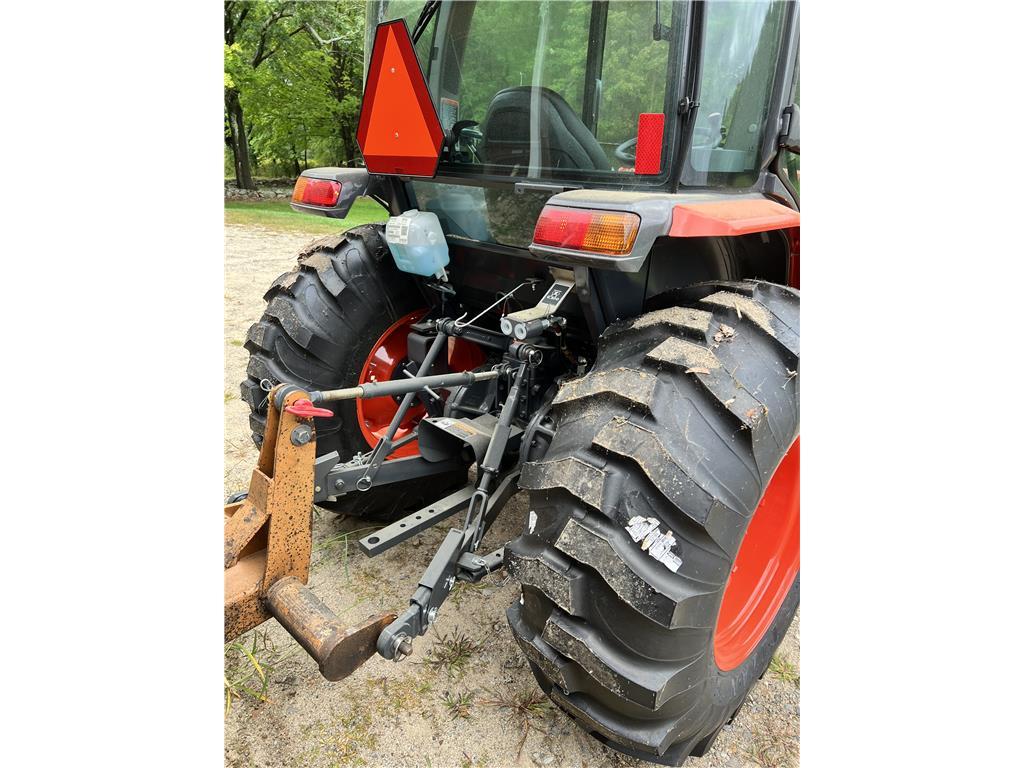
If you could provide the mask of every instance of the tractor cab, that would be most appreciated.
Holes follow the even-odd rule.
[[[796,63],[797,5],[785,2],[719,2],[706,4],[652,0],[609,2],[531,0],[524,2],[409,2],[405,0],[380,0],[368,3],[366,57],[368,67],[378,23],[404,18],[445,139],[433,178],[408,183],[410,204],[439,214],[450,235],[516,247],[528,247],[543,203],[555,193],[580,188],[674,193],[684,187],[764,191],[795,207],[795,189],[775,171],[785,110],[791,107]]]

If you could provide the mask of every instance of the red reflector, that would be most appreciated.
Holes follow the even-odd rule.
[[[370,173],[431,177],[435,174],[444,134],[415,53],[405,21],[401,19],[378,25],[368,70],[367,79],[357,132],[357,140]]]
[[[665,117],[663,113],[641,113],[638,119],[638,125],[634,173],[638,175],[655,175],[660,174]]]
[[[293,191],[292,200],[294,202],[323,207],[335,207],[343,185],[337,181],[317,179],[301,176],[297,180]]]
[[[639,227],[640,217],[634,213],[597,211],[549,206],[545,206],[537,222],[533,239],[534,244],[566,249],[616,255],[630,253]]]

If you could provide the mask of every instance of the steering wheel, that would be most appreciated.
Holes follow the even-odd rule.
[[[707,115],[705,124],[694,127],[692,145],[693,149],[711,149],[718,145],[722,138],[721,133],[721,124],[722,114],[717,112]],[[636,158],[635,149],[638,139],[634,137],[618,145],[614,151],[615,157],[625,163],[634,164]]]

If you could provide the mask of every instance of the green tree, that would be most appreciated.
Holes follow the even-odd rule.
[[[309,163],[311,154],[325,154],[336,162],[351,161],[355,154],[355,124],[362,88],[363,3],[356,1],[307,3],[228,0],[225,4],[225,139],[232,156],[237,186],[253,189],[253,171],[262,161],[279,164],[296,176]]]
[[[293,36],[302,29],[293,23],[287,31],[284,24],[294,16],[296,3],[242,2],[230,0],[224,3],[225,43],[225,105],[226,141],[233,154],[237,186],[251,190],[254,186],[252,175],[252,160],[247,126],[241,98],[242,89],[252,85],[254,74],[262,64],[278,53],[286,38]]]

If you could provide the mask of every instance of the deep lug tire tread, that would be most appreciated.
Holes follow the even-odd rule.
[[[601,338],[595,367],[584,377],[565,383],[554,400],[555,436],[545,457],[524,467],[520,486],[529,489],[533,526],[508,546],[508,567],[522,583],[522,599],[507,610],[511,629],[540,683],[553,700],[596,737],[627,754],[671,766],[708,750],[722,727],[736,713],[785,633],[798,604],[799,576],[758,648],[736,669],[723,673],[714,662],[712,640],[721,597],[745,529],[774,471],[799,432],[799,292],[758,281],[716,281],[673,292],[649,313],[609,328]],[[641,550],[624,528],[633,515],[656,517],[675,537],[682,562],[675,573]]]

